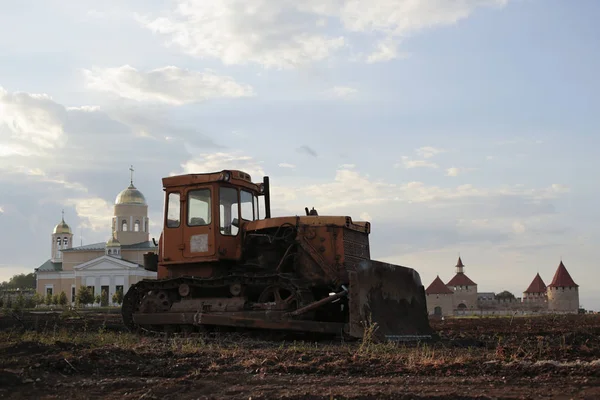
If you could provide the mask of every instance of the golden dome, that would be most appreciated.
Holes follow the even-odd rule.
[[[71,228],[65,223],[64,218],[61,222],[54,227],[53,234],[72,234]]]
[[[114,203],[118,205],[120,204],[127,205],[147,205],[146,200],[143,194],[131,183],[129,187],[118,194]]]
[[[106,247],[120,247],[120,243],[113,235],[109,240],[106,245]]]

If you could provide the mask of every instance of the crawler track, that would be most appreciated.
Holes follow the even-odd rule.
[[[178,290],[180,286],[184,284],[188,285],[191,291],[213,291],[218,290],[222,291],[222,296],[226,298],[230,287],[235,284],[240,284],[256,293],[261,293],[270,286],[279,285],[292,288],[299,301],[296,308],[305,306],[312,302],[314,298],[311,291],[306,283],[290,274],[262,273],[245,274],[241,273],[234,273],[224,276],[211,278],[181,277],[165,280],[147,280],[141,281],[131,287],[123,299],[122,314],[124,324],[130,331],[158,333],[176,330],[183,331],[202,327],[194,327],[184,323],[177,325],[170,324],[156,325],[142,325],[135,323],[133,315],[140,310],[140,306],[143,298],[149,291],[166,291],[174,303],[181,300]]]

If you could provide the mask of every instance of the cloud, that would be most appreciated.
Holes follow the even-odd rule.
[[[298,147],[297,151],[307,154],[311,156],[316,157],[318,156],[317,152],[312,148],[306,145],[305,145]]]
[[[62,147],[65,139],[64,126],[67,117],[65,109],[54,102],[51,97],[46,94],[31,94],[23,92],[10,93],[0,86],[0,156],[4,157],[12,155],[25,156],[37,155],[49,150]]]
[[[64,201],[65,205],[74,207],[79,217],[83,220],[80,226],[87,229],[104,233],[106,236],[110,234],[111,228],[111,219],[113,215],[112,203],[111,205],[104,199],[96,197],[86,197],[84,198],[69,198]]]
[[[456,177],[457,176],[460,174],[474,170],[474,168],[463,168],[455,167],[451,167],[447,169],[446,170],[446,176]]]
[[[294,169],[297,167],[293,164],[285,163],[279,163],[278,166],[282,168]]]
[[[336,86],[326,91],[326,94],[332,97],[341,98],[348,98],[358,93],[358,90],[354,88],[343,86]]]
[[[244,155],[240,151],[227,153],[223,152],[209,153],[203,153],[196,155],[181,165],[182,171],[178,172],[172,172],[171,175],[183,173],[202,173],[218,171],[226,169],[238,169],[250,174],[251,178],[255,181],[265,176],[265,173],[261,162],[254,160],[252,157]]]
[[[397,47],[400,41],[427,29],[454,24],[468,17],[479,7],[503,7],[509,0],[469,0],[459,1],[435,0],[424,2],[408,0],[375,0],[368,2],[353,0],[309,0],[298,2],[287,0],[274,1],[254,0],[249,1],[233,0],[175,0],[173,8],[155,16],[135,14],[137,21],[153,32],[163,36],[166,46],[172,46],[194,57],[217,59],[228,65],[254,63],[265,67],[282,69],[295,68],[327,59],[345,50],[352,50],[366,40],[370,55],[363,56],[364,50],[354,51],[368,63],[391,60],[398,57]]]
[[[140,71],[128,65],[114,68],[97,68],[83,70],[86,86],[91,89],[111,93],[129,99],[141,102],[157,102],[172,105],[180,105],[202,101],[214,98],[233,98],[253,96],[254,92],[250,86],[239,84],[232,77],[218,75],[210,71],[198,72],[171,66],[156,69],[145,72]]]
[[[416,153],[420,156],[424,158],[430,158],[438,154],[446,152],[446,150],[438,148],[430,147],[431,146],[426,146],[420,148],[416,150]]]
[[[437,163],[430,162],[426,160],[412,160],[408,157],[406,156],[402,156],[402,163],[398,163],[394,164],[394,167],[397,168],[401,166],[403,166],[407,169],[418,168],[424,168],[422,167],[437,169],[438,167]]]

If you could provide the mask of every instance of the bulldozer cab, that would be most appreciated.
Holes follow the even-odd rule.
[[[252,183],[250,176],[240,171],[222,171],[221,173],[193,174],[163,178],[165,197],[164,227],[161,240],[161,256],[160,263],[166,265],[219,260],[220,259],[239,259],[242,255],[241,236],[240,232],[244,223],[262,218],[259,197],[268,196],[268,177],[260,184]],[[263,206],[265,216],[269,217],[268,199]]]

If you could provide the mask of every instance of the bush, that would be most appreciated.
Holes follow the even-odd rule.
[[[65,306],[67,305],[68,301],[66,294],[64,291],[61,291],[58,301],[60,305],[64,307]]]
[[[123,291],[120,289],[114,293],[112,297],[112,301],[113,303],[121,305],[123,301]]]
[[[91,304],[94,302],[94,298],[90,290],[85,286],[80,286],[77,293],[76,298],[76,302],[78,306],[80,305],[84,305]]]
[[[109,298],[108,297],[108,293],[106,290],[102,290],[101,298],[101,302],[100,302],[102,307],[107,307],[108,305]]]

